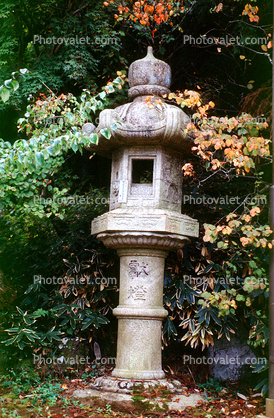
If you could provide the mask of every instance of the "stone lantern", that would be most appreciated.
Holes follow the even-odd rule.
[[[110,378],[104,378],[104,388],[111,387],[123,388],[127,386],[125,382],[161,380],[165,378],[161,362],[161,348],[162,320],[169,314],[163,307],[163,284],[165,259],[170,251],[182,248],[188,237],[197,237],[199,226],[197,221],[181,213],[182,189],[182,169],[183,161],[190,149],[190,141],[183,133],[189,118],[180,108],[165,103],[162,96],[170,92],[171,72],[169,65],[153,57],[152,48],[148,47],[147,56],[132,63],[129,68],[128,78],[129,86],[129,96],[134,101],[110,110],[103,110],[100,114],[100,121],[96,132],[117,122],[117,128],[109,140],[99,135],[99,145],[92,145],[89,149],[112,159],[110,202],[110,210],[92,221],[92,233],[108,247],[116,249],[120,259],[120,285],[119,306],[114,309],[113,313],[118,319],[118,335],[116,365]]]

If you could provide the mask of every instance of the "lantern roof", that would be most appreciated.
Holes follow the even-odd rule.
[[[166,148],[173,149],[184,154],[189,154],[191,149],[192,139],[185,135],[184,131],[191,118],[179,107],[166,103],[164,99],[170,92],[169,88],[171,83],[171,70],[168,64],[154,57],[152,49],[149,45],[146,57],[135,61],[130,65],[128,73],[129,90],[128,94],[133,101],[113,109],[106,109],[101,112],[99,116],[99,124],[96,129],[93,124],[87,123],[83,126],[83,130],[88,136],[92,133],[97,133],[99,137],[98,145],[92,144],[87,148],[91,151],[107,157],[111,158],[112,152],[121,147],[138,146],[161,146]],[[99,132],[107,127],[111,132],[111,136],[108,140]],[[117,130],[109,128],[116,124]]]

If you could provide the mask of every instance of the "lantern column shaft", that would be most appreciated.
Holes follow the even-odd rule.
[[[162,369],[161,352],[162,319],[167,316],[167,312],[163,307],[163,289],[164,267],[165,259],[168,253],[165,251],[153,249],[148,250],[144,249],[128,248],[130,249],[121,249],[117,252],[120,257],[120,292],[119,305],[113,312],[118,319],[118,337],[117,348],[116,367],[112,373],[112,376],[122,378],[149,379],[163,379],[165,375]]]

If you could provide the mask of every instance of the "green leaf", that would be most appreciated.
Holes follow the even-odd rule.
[[[114,87],[112,86],[114,85],[108,85],[106,88],[108,93],[111,93],[115,91]]]
[[[74,152],[76,153],[78,151],[79,147],[76,141],[74,140],[72,143],[71,147]]]
[[[92,324],[94,323],[94,320],[93,319],[89,319],[83,326],[81,329],[81,330],[85,330],[87,328]]]
[[[19,329],[19,327],[13,327],[15,328],[5,329],[6,332],[11,333],[16,333],[14,332],[18,333]]]
[[[106,92],[105,91],[101,91],[103,92],[99,93],[99,97],[102,99],[104,99],[106,96]]]
[[[35,160],[37,165],[39,166],[44,164],[44,156],[42,152],[39,152],[35,154]]]
[[[25,344],[21,341],[17,343],[19,344],[18,345],[21,350],[23,350],[25,346]]]
[[[10,92],[7,88],[3,87],[0,93],[1,98],[4,103],[8,100],[10,96]]]
[[[67,311],[67,307],[60,309],[60,311],[55,315],[58,317],[60,317],[63,313]]]
[[[10,155],[10,161],[13,162],[14,156],[15,155],[14,150],[11,150]]]
[[[54,149],[55,155],[59,153],[61,150],[61,139],[57,138],[54,141]]]
[[[210,264],[201,272],[204,274],[208,273],[213,267],[213,266],[214,265]]]
[[[101,324],[105,324],[109,323],[109,320],[105,317],[101,315],[99,315],[98,318],[98,322]]]
[[[116,86],[120,85],[121,81],[119,77],[118,77],[114,80],[113,81],[113,85]]]
[[[49,155],[54,156],[55,154],[55,146],[53,145],[51,145],[46,148],[46,149]]]
[[[55,311],[56,310],[63,309],[65,307],[67,310],[67,305],[66,304],[62,304],[57,306],[56,306],[51,309],[51,310]]]
[[[36,321],[37,320],[33,320],[28,317],[29,316],[24,316],[24,318],[23,318],[25,323],[28,325],[31,325],[35,323]]]
[[[105,128],[103,129],[101,129],[100,132],[106,139],[110,139],[111,137],[111,133],[109,129]]]
[[[17,311],[22,315],[24,315],[25,314],[23,310],[17,306],[16,307]]]
[[[11,84],[13,88],[14,92],[15,91],[19,88],[19,84],[17,80],[13,80]]]
[[[9,80],[5,80],[4,84],[7,88],[11,89],[12,87],[12,83],[13,79],[7,79]]]
[[[26,338],[30,341],[32,342],[36,341],[35,340],[32,336],[27,333],[25,333]]]
[[[15,337],[12,338],[4,341],[1,341],[1,343],[6,344],[4,345],[8,346],[14,343],[15,341]]]
[[[89,145],[91,143],[97,145],[98,143],[99,137],[98,139],[98,134],[96,134],[92,133],[87,139],[87,145]]]

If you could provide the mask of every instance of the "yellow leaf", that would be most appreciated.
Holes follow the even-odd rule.
[[[244,55],[240,55],[239,57],[242,61],[243,59],[244,61],[245,57]]]
[[[266,52],[267,52],[268,49],[266,45],[261,45],[261,49]]]
[[[208,254],[207,248],[204,246],[203,245],[201,252],[202,256],[206,257]]]

